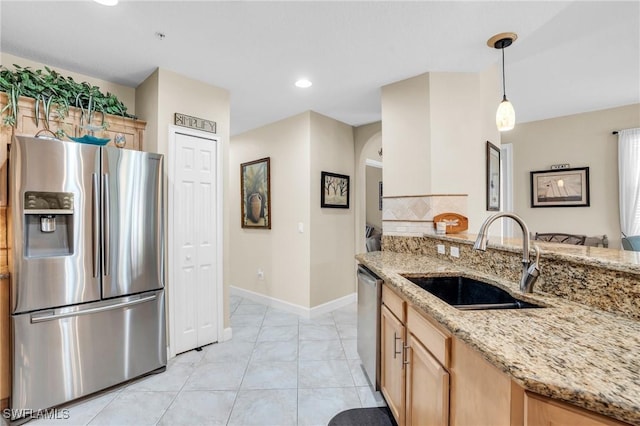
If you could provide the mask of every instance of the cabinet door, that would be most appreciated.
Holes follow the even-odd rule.
[[[572,426],[576,425],[585,426],[619,426],[624,424],[617,421],[561,402],[552,400],[528,393],[525,393],[525,401],[526,411],[525,426],[545,426],[549,425],[560,426]]]
[[[381,390],[399,426],[405,426],[405,373],[403,355],[403,350],[405,331],[404,325],[395,317],[387,307],[383,305],[381,309],[381,375],[380,382]]]
[[[512,382],[508,376],[485,360],[479,353],[459,339],[455,338],[452,340],[451,361],[451,367],[449,371],[451,375],[450,410],[450,426],[484,425],[499,426],[511,426],[522,423],[522,412],[518,411],[515,395],[519,389]],[[521,395],[522,401],[525,395]]]
[[[107,116],[106,122],[107,128],[101,131],[98,136],[111,139],[108,145],[135,150],[142,150],[142,135],[144,128],[140,122],[122,117],[114,116]]]
[[[142,140],[144,132],[146,126],[146,122],[132,119],[120,116],[108,115],[103,116],[99,113],[96,113],[91,124],[97,127],[103,126],[106,128],[95,130],[93,135],[100,138],[107,138],[111,140],[106,145],[134,150],[142,150]],[[80,133],[85,134],[86,130],[80,128]]]
[[[409,348],[407,356],[406,383],[406,425],[443,426],[448,425],[449,403],[449,374],[443,367],[409,331],[407,338]]]
[[[38,105],[38,112],[37,116],[38,122],[36,126],[36,112],[35,107],[36,103],[35,99],[30,98],[20,97],[18,104],[19,108],[15,130],[15,135],[22,135],[33,136],[45,128],[45,117],[44,108],[40,102]],[[49,130],[55,133],[59,130],[63,130],[67,136],[77,136],[77,127],[75,121],[76,117],[74,112],[69,111],[69,115],[61,120],[58,119],[55,110],[54,106],[49,113]],[[51,136],[48,133],[43,136]]]
[[[11,374],[10,357],[10,343],[9,288],[9,278],[0,279],[0,400],[6,400],[10,395],[10,378]],[[5,408],[0,401],[0,409]]]

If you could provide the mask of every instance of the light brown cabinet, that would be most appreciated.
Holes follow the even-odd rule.
[[[446,370],[430,353],[420,341],[412,333],[408,333],[408,340],[406,398],[406,425],[448,425],[449,411],[449,374]]]
[[[405,328],[401,321],[384,305],[381,308],[381,376],[380,381],[381,391],[384,396],[389,408],[392,412],[399,425],[404,425],[405,409],[405,381],[403,351]]]
[[[7,408],[8,404],[8,399],[10,395],[10,352],[9,348],[10,336],[9,305],[9,279],[1,279],[0,282],[0,410]]]
[[[546,426],[550,425],[559,426],[622,426],[626,424],[582,409],[565,403],[527,392],[525,394],[525,426]]]
[[[144,131],[146,127],[146,122],[120,116],[104,115],[105,129],[96,131],[93,136],[112,139],[107,145],[115,146],[116,140],[124,142],[123,148],[138,150],[143,148]],[[18,101],[18,114],[15,127],[2,126],[0,133],[0,164],[4,164],[6,160],[6,146],[10,144],[13,135],[25,135],[32,136],[45,128],[44,121],[44,112],[40,109],[37,124],[34,109],[35,99],[22,97]],[[60,121],[53,119],[55,112],[51,111],[51,117],[49,121],[49,129],[54,132],[61,129],[69,136],[74,137],[82,136],[85,132],[81,125],[81,115],[79,109],[71,107],[67,117]],[[103,124],[103,118],[101,113],[95,113],[93,119],[92,124],[97,126]],[[6,93],[0,92],[0,111],[7,103]]]
[[[383,286],[381,317],[381,390],[396,420],[399,425],[448,425],[449,409],[449,374],[445,368],[448,357],[448,342],[449,336],[443,333],[421,315],[387,287]]]
[[[433,319],[416,308],[388,286],[383,284],[381,315],[381,391],[399,426],[422,425],[470,426],[481,425],[504,426],[622,426],[626,424],[569,404],[527,392],[506,374],[491,364],[478,351],[459,339],[454,337]]]
[[[455,337],[452,342],[451,365],[451,425],[481,425],[504,426],[521,426],[523,422],[523,406],[524,390],[514,383],[508,376],[485,360],[479,353]]]

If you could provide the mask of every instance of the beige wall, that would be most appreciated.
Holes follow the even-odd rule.
[[[366,251],[365,242],[366,207],[366,160],[369,159],[377,161],[382,161],[383,157],[378,154],[378,150],[382,149],[382,127],[381,122],[376,122],[354,128],[355,175],[355,179],[354,186],[355,190],[354,197],[355,203],[354,207],[355,219],[355,235],[354,237],[356,253],[361,253]]]
[[[383,177],[385,188],[385,196],[414,195],[431,194],[431,176],[429,168],[431,161],[431,149],[430,94],[429,73],[417,76],[382,87],[381,97],[382,127],[382,142],[384,162]]]
[[[382,232],[382,210],[379,209],[379,184],[382,180],[382,168],[371,166],[366,166],[366,223],[375,226],[377,231]]]
[[[310,159],[310,196],[311,228],[310,274],[311,290],[310,306],[315,307],[355,292],[355,273],[354,244],[353,236],[355,231],[354,198],[354,147],[353,128],[349,125],[311,111],[310,129],[311,154]],[[321,193],[320,180],[322,170],[350,176],[350,209],[320,208]]]
[[[482,73],[428,73],[382,87],[382,138],[384,162],[383,175],[385,196],[433,195],[442,194],[467,194],[469,226],[470,233],[479,228],[482,222],[489,214],[486,210],[485,165],[485,149],[487,139],[500,146],[500,136],[495,127],[494,115],[500,98],[497,69],[494,65]]]
[[[139,117],[147,122],[144,150],[165,154],[165,174],[168,166],[167,156],[171,154],[171,149],[168,145],[169,126],[174,124],[174,113],[178,112],[215,121],[217,125],[217,136],[221,138],[223,165],[223,237],[223,282],[224,326],[229,327],[228,289],[229,259],[229,223],[230,219],[228,197],[229,192],[228,171],[229,163],[230,103],[228,91],[163,69],[157,69],[137,89],[136,100],[140,113]],[[165,206],[168,200],[167,192],[168,184],[165,177]],[[167,277],[171,273],[167,264]],[[167,285],[173,284],[167,281]]]
[[[321,170],[354,176],[353,130],[351,126],[313,112],[306,112],[233,137],[230,158],[232,169],[230,177],[232,216],[240,222],[240,187],[239,168],[241,163],[265,157],[271,157],[272,230],[245,229],[231,222],[231,260],[230,283],[234,286],[309,309],[353,293],[355,289],[354,230],[353,191],[350,209],[329,209],[320,207],[320,182]],[[264,270],[264,280],[257,278],[257,269]],[[304,228],[299,233],[299,225]]]
[[[498,77],[496,68],[492,67],[481,73],[430,73],[431,131],[431,163],[425,166],[431,169],[431,194],[467,194],[467,215],[469,219],[469,231],[475,234],[486,217],[490,215],[486,210],[486,140],[491,141],[495,145],[500,146],[500,135],[495,125],[495,113],[499,98],[496,83]],[[497,234],[500,230],[499,226],[495,226],[490,229],[491,234]]]
[[[306,112],[232,137],[230,154],[229,199],[231,219],[230,226],[230,265],[229,284],[303,307],[310,307],[310,243],[311,239],[310,210],[310,137],[310,112]],[[272,224],[270,230],[241,228],[240,175],[240,164],[270,156],[271,180],[271,206]],[[264,280],[259,280],[256,273],[259,268],[264,271]],[[303,223],[304,233],[298,233],[298,223]]]
[[[86,82],[99,87],[101,92],[105,93],[109,92],[115,95],[127,108],[127,112],[131,114],[136,114],[135,93],[135,88],[130,87],[118,84],[81,74],[73,72],[53,66],[33,61],[6,53],[0,52],[0,63],[7,68],[13,69],[13,63],[23,67],[30,67],[35,70],[38,69],[44,69],[45,65],[66,77],[71,77],[77,82]]]
[[[514,160],[514,211],[523,217],[532,232],[564,232],[591,236],[606,234],[610,241],[610,248],[620,248],[620,237],[618,197],[617,136],[611,134],[613,130],[640,127],[640,103],[627,106],[526,123],[517,123],[513,131],[503,133],[502,143],[512,143]],[[530,208],[530,171],[548,170],[552,164],[568,163],[573,167],[589,167],[590,179],[590,207],[554,208]]]
[[[144,82],[139,85],[136,89],[136,97],[138,108],[139,117],[143,117],[147,124],[142,150],[149,152],[158,152],[158,124],[159,102],[159,69],[156,69],[151,75],[146,78]]]

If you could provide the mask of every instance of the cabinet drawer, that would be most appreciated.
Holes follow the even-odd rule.
[[[450,357],[451,339],[450,335],[426,319],[417,311],[411,306],[409,306],[407,316],[407,327],[410,333],[414,335],[445,368],[450,368]]]
[[[382,292],[382,300],[383,304],[387,306],[392,313],[404,324],[406,320],[405,311],[405,303],[403,299],[402,299],[386,285],[383,285]]]

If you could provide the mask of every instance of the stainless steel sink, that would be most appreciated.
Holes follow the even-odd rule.
[[[543,308],[543,306],[520,300],[514,297],[506,291],[487,283],[470,278],[459,276],[436,277],[414,276],[407,275],[403,277],[458,309],[465,310],[510,309]]]

